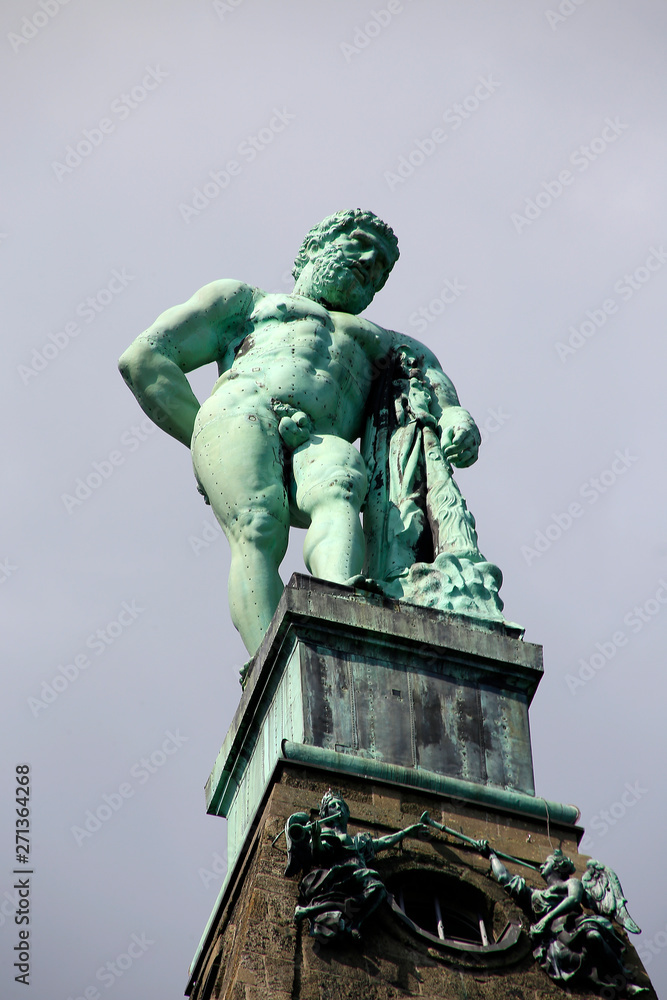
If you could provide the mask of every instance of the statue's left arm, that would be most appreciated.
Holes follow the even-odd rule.
[[[207,284],[189,300],[162,313],[151,327],[137,338],[124,353],[119,362],[120,371],[143,410],[160,427],[189,448],[195,420],[200,405],[189,384],[186,373],[220,358],[233,336],[241,330],[254,302],[255,290],[239,281],[224,279]]]
[[[393,834],[378,838],[373,838],[373,845],[375,852],[387,849],[401,843],[407,836],[417,836],[421,833],[428,832],[428,828],[423,822],[418,822],[408,827]]]

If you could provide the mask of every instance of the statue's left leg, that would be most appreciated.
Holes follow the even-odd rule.
[[[342,584],[362,571],[365,552],[364,536],[360,521],[360,509],[367,493],[368,480],[364,461],[357,449],[346,441],[332,435],[312,435],[310,439],[294,451],[292,464],[296,490],[295,505],[311,521],[304,544],[304,559],[310,573],[314,576]]]

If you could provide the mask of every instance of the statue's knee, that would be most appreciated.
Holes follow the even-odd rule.
[[[246,545],[261,548],[265,551],[272,552],[279,552],[286,546],[289,529],[284,510],[274,511],[264,508],[255,508],[237,512],[227,523],[225,530],[231,542],[242,546]]]
[[[317,508],[333,503],[346,502],[358,512],[363,504],[367,491],[368,484],[365,470],[333,469],[326,477],[303,492],[301,499],[300,508],[311,514]]]
[[[355,508],[360,509],[365,499],[368,487],[368,481],[365,469],[342,470],[332,480],[329,487],[331,496],[337,499],[343,499],[352,504]]]
[[[310,510],[319,505],[337,501],[345,501],[359,510],[364,502],[368,488],[368,478],[364,459],[357,450],[346,442],[335,440],[335,446],[329,446],[316,456],[315,460],[301,467],[297,492],[297,498],[300,508]]]

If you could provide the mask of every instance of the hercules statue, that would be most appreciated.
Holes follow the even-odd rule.
[[[120,359],[120,371],[145,413],[161,428],[191,449],[197,482],[232,547],[229,592],[232,619],[251,655],[257,650],[284,590],[278,570],[286,551],[290,524],[307,528],[303,555],[310,574],[332,582],[365,587],[410,600],[498,619],[500,572],[478,553],[473,520],[449,473],[449,462],[462,469],[476,461],[480,437],[477,428],[433,354],[416,340],[384,329],[359,316],[383,286],[398,257],[397,240],[391,228],[373,214],[359,209],[335,213],[313,228],[304,239],[294,266],[295,287],[291,294],[269,293],[237,280],[221,279],[204,286],[187,302],[167,310],[131,344]],[[466,599],[461,606],[410,596],[407,579],[424,552],[423,535],[427,520],[430,524],[429,559],[455,558],[462,594],[474,576],[485,600]],[[360,513],[371,495],[376,478],[375,508],[383,510],[383,527],[375,527],[377,555],[370,569]],[[185,374],[209,362],[217,362],[219,377],[208,400],[199,405]],[[397,468],[380,476],[378,451]],[[389,380],[390,392],[380,399],[377,386]],[[389,413],[390,434],[379,415],[383,407]],[[353,444],[361,435],[363,455]],[[379,554],[386,564],[378,570]],[[482,585],[475,574],[481,566]]]

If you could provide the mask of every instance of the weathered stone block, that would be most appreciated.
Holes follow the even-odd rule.
[[[327,786],[336,785],[351,808],[350,833],[365,831],[381,837],[425,810],[471,836],[489,835],[497,847],[526,860],[543,860],[556,838],[582,871],[586,860],[578,855],[576,845],[582,830],[559,820],[551,823],[548,833],[546,823],[498,809],[494,812],[473,803],[446,798],[437,794],[283,762],[275,773],[273,783],[236,865],[246,873],[240,881],[230,878],[194,967],[188,993],[192,999],[257,1000],[396,1000],[400,997],[481,1000],[551,1000],[564,994],[534,963],[525,929],[506,950],[488,955],[453,954],[398,920],[387,903],[368,919],[360,945],[329,948],[310,939],[306,922],[298,930],[292,919],[298,896],[298,878],[286,879],[282,874],[286,858],[284,840],[271,844],[276,832],[293,812],[309,809],[312,817]],[[482,894],[492,940],[500,940],[510,921],[525,922],[523,914],[489,875],[489,862],[457,840],[435,834],[430,841],[413,839],[379,856],[374,863],[390,890],[414,879],[414,872],[426,872],[426,884],[446,893],[459,886]],[[214,979],[206,980],[223,941],[223,953]],[[585,1000],[592,994],[578,993]]]

